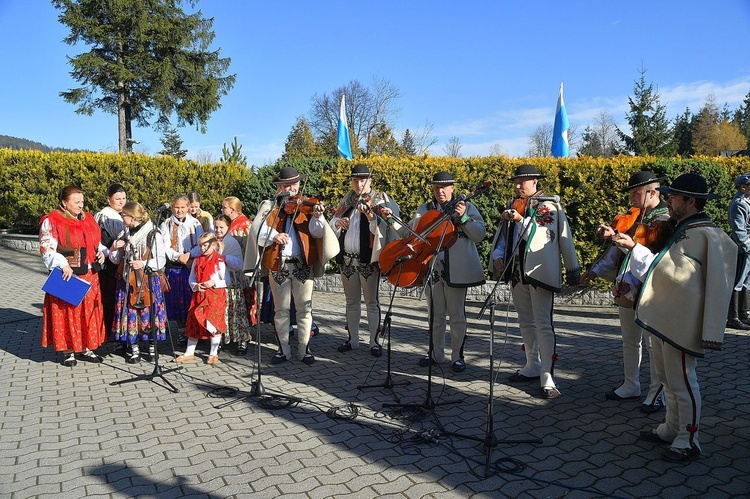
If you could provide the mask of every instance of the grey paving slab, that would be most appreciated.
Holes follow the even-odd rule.
[[[294,360],[278,367],[268,362],[274,350],[269,325],[261,328],[261,365],[256,365],[255,350],[242,359],[222,350],[219,365],[193,364],[164,376],[180,390],[175,394],[149,381],[110,385],[153,370],[153,364],[127,365],[106,343],[101,349],[106,363],[64,368],[60,355],[40,347],[43,268],[38,255],[0,248],[0,373],[0,497],[324,497],[475,498],[710,497],[750,497],[750,386],[747,382],[750,334],[727,330],[725,350],[698,361],[703,400],[701,440],[705,455],[687,466],[662,462],[658,446],[637,440],[639,430],[657,425],[664,414],[641,415],[637,403],[605,401],[603,395],[619,382],[622,358],[616,309],[558,304],[555,314],[559,357],[555,372],[564,396],[551,402],[540,398],[537,386],[511,386],[505,381],[524,361],[513,306],[504,302],[497,305],[493,343],[487,318],[477,319],[481,303],[469,302],[468,369],[454,374],[448,364],[435,367],[430,388],[431,400],[438,404],[432,411],[393,409],[383,404],[410,403],[422,408],[427,400],[427,371],[416,364],[427,348],[425,301],[399,296],[394,299],[390,380],[399,385],[386,389],[387,357],[372,358],[366,348],[344,354],[335,349],[345,338],[342,295],[332,292],[315,292],[315,319],[321,331],[310,346],[319,361],[311,367]],[[494,393],[492,437],[498,440],[485,470],[488,402],[491,381]],[[173,348],[169,341],[160,346],[163,368],[171,368]],[[260,366],[266,397],[249,396]],[[496,372],[489,373],[489,350]],[[647,358],[641,374],[648,377]],[[536,438],[542,443],[517,443]]]

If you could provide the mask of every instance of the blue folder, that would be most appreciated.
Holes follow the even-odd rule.
[[[42,287],[42,290],[51,295],[63,300],[72,305],[78,307],[91,287],[90,283],[74,275],[67,281],[63,280],[62,271],[59,267],[55,267],[52,271]]]

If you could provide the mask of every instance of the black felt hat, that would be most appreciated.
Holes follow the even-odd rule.
[[[455,182],[455,180],[451,173],[445,171],[441,171],[434,174],[432,180],[432,185],[453,185]]]
[[[306,178],[306,175],[300,173],[293,167],[283,167],[280,171],[278,175],[273,179],[273,183],[278,184],[294,183]]]
[[[651,170],[645,169],[635,173],[631,175],[628,185],[623,191],[627,192],[635,188],[653,183],[665,181],[667,177],[657,177]]]
[[[351,168],[350,178],[369,178],[371,175],[369,168],[363,164],[356,164]]]
[[[679,176],[667,187],[661,187],[656,190],[662,193],[702,199],[717,199],[722,197],[716,194],[709,193],[706,181],[702,176],[694,173],[686,173]]]
[[[517,167],[513,175],[510,180],[514,180],[519,179],[523,180],[534,179],[538,179],[545,178],[545,175],[540,172],[539,169],[532,165],[524,164]]]

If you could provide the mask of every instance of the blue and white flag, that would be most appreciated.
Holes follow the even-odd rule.
[[[560,86],[554,123],[551,152],[554,157],[569,157],[569,148],[568,135],[569,123],[563,97],[563,82]]]
[[[345,110],[345,96],[342,94],[339,117],[338,121],[337,144],[339,154],[348,160],[353,160],[350,143]]]

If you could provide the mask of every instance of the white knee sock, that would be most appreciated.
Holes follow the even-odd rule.
[[[209,355],[212,356],[217,356],[222,336],[222,335],[218,334],[213,336],[212,336],[210,344],[210,351]]]
[[[185,353],[186,356],[193,355],[194,355],[198,341],[194,339],[190,338],[189,337]]]

